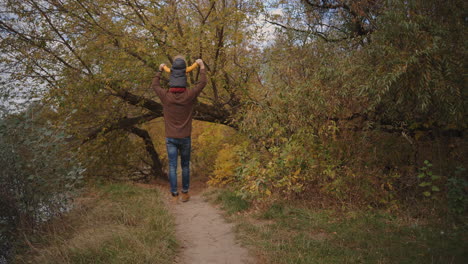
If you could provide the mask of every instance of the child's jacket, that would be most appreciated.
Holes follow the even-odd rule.
[[[186,88],[187,86],[187,80],[186,73],[191,71],[197,67],[198,65],[199,64],[195,63],[191,66],[187,68],[184,60],[180,58],[178,58],[174,60],[174,61],[171,68],[170,69],[166,66],[163,67],[166,72],[170,72],[169,87],[172,88]]]

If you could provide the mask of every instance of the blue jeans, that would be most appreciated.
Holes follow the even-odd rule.
[[[169,164],[169,172],[170,190],[174,195],[178,195],[177,182],[177,161],[179,153],[181,157],[182,175],[182,192],[188,192],[189,188],[190,180],[190,160],[191,144],[191,140],[190,136],[185,138],[166,138],[166,144],[168,156]]]

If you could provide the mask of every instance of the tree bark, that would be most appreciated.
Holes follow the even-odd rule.
[[[83,144],[95,139],[100,133],[106,133],[119,129],[127,129],[134,126],[134,125],[141,124],[148,121],[152,120],[161,116],[163,116],[152,113],[147,114],[136,117],[129,117],[131,118],[126,117],[118,120],[116,122],[103,124],[97,128],[93,129],[87,136],[85,140],[83,140]]]
[[[127,131],[138,136],[142,139],[143,139],[145,146],[145,148],[150,157],[152,161],[152,171],[156,178],[157,177],[158,177],[167,181],[168,179],[164,174],[162,168],[162,164],[159,155],[154,147],[154,145],[151,138],[149,134],[146,130],[132,126],[125,129],[127,130]]]

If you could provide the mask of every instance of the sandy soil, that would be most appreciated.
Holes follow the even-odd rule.
[[[176,235],[181,245],[181,250],[175,263],[180,264],[249,264],[256,263],[254,259],[245,248],[242,247],[236,239],[233,230],[234,225],[225,221],[219,210],[204,200],[199,191],[191,195],[190,201],[174,203],[170,201],[170,194],[165,196],[165,201],[170,211],[174,215],[176,226]],[[166,194],[165,189],[161,193]]]
[[[204,201],[200,195],[194,195],[189,202],[181,203],[171,206],[171,210],[175,216],[177,237],[181,243],[182,252],[177,263],[190,264],[212,264],[226,264],[249,263],[255,263],[246,249],[242,247],[236,240],[233,231],[233,225],[226,222],[220,214],[220,212],[208,203]]]

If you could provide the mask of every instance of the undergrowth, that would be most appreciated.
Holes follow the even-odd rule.
[[[176,254],[177,244],[171,217],[164,207],[158,191],[154,189],[147,189],[124,183],[109,183],[92,186],[86,195],[76,200],[76,207],[63,217],[45,225],[40,231],[35,234],[26,235],[23,242],[26,246],[20,248],[14,263],[170,263]]]

